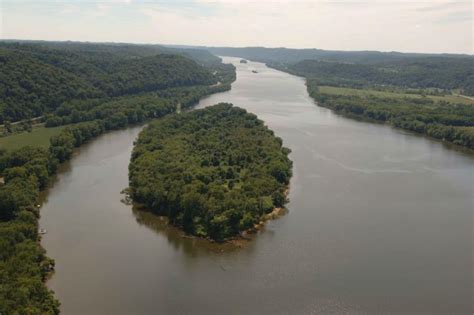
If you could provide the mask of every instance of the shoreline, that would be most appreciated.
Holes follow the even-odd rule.
[[[253,235],[257,233],[264,228],[266,223],[271,220],[275,220],[283,216],[288,213],[288,209],[285,206],[281,207],[275,207],[272,211],[261,216],[261,220],[252,227],[239,233],[238,238],[249,239],[249,235]],[[284,193],[286,201],[289,194],[289,184]],[[235,237],[228,240],[231,241],[235,238]],[[225,243],[227,240],[224,240]]]
[[[179,226],[170,223],[169,218],[165,215],[160,215],[153,212],[143,204],[134,201],[129,194],[129,188],[125,188],[120,193],[126,195],[121,200],[122,203],[131,206],[137,210],[151,214],[159,220],[166,220],[166,227],[171,233],[172,229],[176,229],[180,234],[181,238],[186,239],[206,241],[209,244],[213,244],[220,246],[232,245],[238,248],[242,248],[246,244],[253,240],[257,233],[263,230],[267,222],[271,220],[275,220],[287,214],[288,210],[285,206],[281,207],[276,207],[270,212],[262,215],[259,222],[255,223],[251,228],[244,230],[233,236],[219,241],[206,237],[202,237],[187,233]],[[286,200],[288,197],[290,188],[288,184],[284,193]]]

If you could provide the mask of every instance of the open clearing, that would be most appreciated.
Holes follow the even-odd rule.
[[[57,135],[65,126],[59,126],[61,127],[48,128],[42,127],[34,128],[32,132],[25,132],[4,137],[0,137],[0,147],[5,149],[10,150],[16,149],[27,145],[43,147],[45,148],[49,146],[49,140],[53,135]]]
[[[370,95],[380,97],[393,97],[402,98],[406,97],[411,98],[421,98],[425,96],[416,94],[411,94],[398,92],[380,91],[368,89],[357,89],[340,87],[324,86],[319,87],[321,93],[347,95],[366,96]],[[466,98],[461,96],[453,95],[437,96],[431,95],[427,95],[427,97],[435,101],[446,101],[451,103],[455,103],[470,104],[474,105],[474,99]]]

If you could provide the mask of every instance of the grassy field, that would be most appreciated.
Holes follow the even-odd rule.
[[[401,98],[405,97],[412,98],[420,98],[424,97],[420,95],[403,93],[384,91],[380,91],[368,89],[358,89],[338,87],[324,86],[320,86],[319,89],[321,93],[330,94],[348,95],[365,96],[371,95],[381,97],[386,97],[393,98],[391,97]],[[435,96],[428,95],[427,97],[436,101],[446,101],[452,103],[470,104],[474,105],[474,100],[460,96],[455,95]]]
[[[16,149],[27,145],[43,147],[48,147],[50,137],[59,133],[66,126],[59,126],[61,127],[48,128],[42,127],[34,128],[31,133],[25,132],[4,137],[0,137],[0,147],[9,150]]]

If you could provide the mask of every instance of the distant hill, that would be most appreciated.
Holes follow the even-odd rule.
[[[453,58],[442,56],[428,56],[371,64],[352,64],[320,61],[314,60],[306,60],[285,66],[283,70],[313,79],[319,85],[325,85],[351,87],[361,88],[371,86],[393,86],[414,89],[424,89],[433,88],[447,90],[461,89],[465,95],[474,95],[474,59],[466,57]]]
[[[175,47],[151,44],[110,43],[95,43],[71,41],[50,41],[16,40],[0,40],[0,45],[5,44],[30,44],[36,47],[40,47],[52,49],[53,48],[74,53],[79,53],[88,55],[109,54],[116,56],[127,58],[137,58],[157,55],[158,54],[172,54],[181,55],[191,59],[202,65],[207,65],[221,62],[220,59],[205,49],[193,48]]]
[[[280,48],[250,47],[237,48],[227,47],[197,47],[202,49],[206,49],[216,55],[238,57],[266,63],[270,62],[292,64],[304,60],[312,60],[327,61],[349,63],[356,63],[367,64],[385,62],[390,62],[402,60],[409,58],[436,56],[440,56],[452,58],[474,57],[466,55],[444,54],[443,55],[435,54],[404,53],[396,52],[362,51],[339,51],[316,49],[302,49]]]
[[[459,89],[463,94],[474,95],[474,56],[470,55],[444,54],[430,54],[366,51],[336,51],[316,49],[299,49],[252,47],[237,48],[223,47],[199,47],[217,55],[244,58],[255,61],[263,62],[272,67],[299,75],[313,78],[321,85],[326,85],[356,87],[363,87],[369,85],[391,85],[406,88],[435,88],[448,90]]]
[[[167,48],[158,46],[110,44],[93,44],[70,42],[5,42],[0,42],[0,124],[7,120],[14,121],[42,115],[55,109],[62,103],[68,100],[127,95],[158,90],[172,87],[215,84],[217,81],[207,66],[220,63],[220,59],[205,51]]]

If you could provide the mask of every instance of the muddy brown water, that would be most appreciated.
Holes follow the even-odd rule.
[[[200,102],[198,108],[221,102],[230,102],[256,114],[268,124],[291,150],[294,167],[287,214],[278,220],[270,221],[257,237],[242,248],[219,248],[205,241],[182,237],[180,230],[167,227],[163,220],[121,202],[121,191],[128,185],[127,170],[132,146],[141,126],[108,133],[79,149],[77,154],[63,169],[52,187],[42,208],[40,225],[48,231],[41,242],[56,262],[56,272],[48,283],[62,303],[62,314],[378,314],[385,313],[421,314],[472,314],[474,159],[472,154],[423,137],[385,126],[347,119],[315,105],[306,92],[303,79],[270,69],[259,63],[239,64],[240,58],[224,58],[237,66],[237,79],[230,91],[208,97]]]

